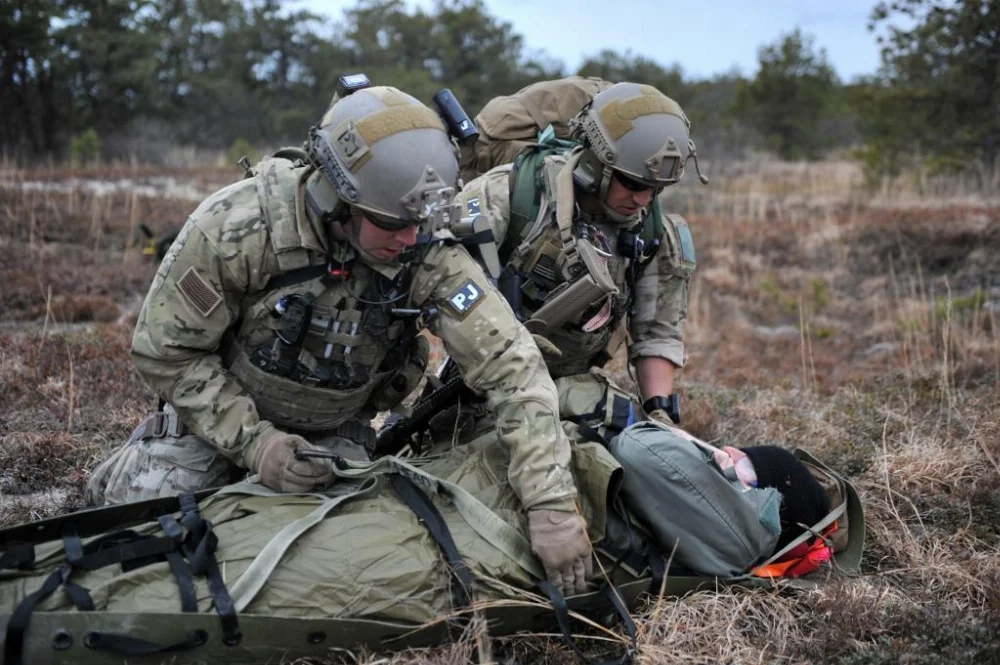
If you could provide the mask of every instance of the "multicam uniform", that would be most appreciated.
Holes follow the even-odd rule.
[[[644,357],[663,357],[679,367],[685,364],[683,329],[687,313],[689,279],[695,267],[694,246],[688,226],[679,214],[661,215],[663,231],[657,252],[648,247],[640,256],[624,255],[633,244],[619,242],[621,235],[642,227],[642,222],[630,227],[601,215],[588,216],[580,212],[572,175],[582,154],[580,149],[545,156],[539,169],[540,222],[524,225],[518,238],[508,238],[511,226],[512,165],[499,166],[467,184],[457,198],[465,216],[485,215],[493,229],[502,264],[519,272],[523,311],[519,313],[531,330],[544,336],[556,346],[562,355],[545,357],[551,375],[555,378],[585,372],[591,367],[603,365],[629,336],[629,361]],[[558,270],[566,261],[567,252],[556,217],[562,213],[574,230],[578,248],[585,242],[598,250],[581,267],[587,271],[596,264],[600,294],[594,302],[582,302],[574,313],[558,307],[557,320],[571,313],[568,319],[548,328],[531,322],[549,296],[567,284]]]
[[[87,491],[92,503],[121,502],[174,493],[174,486],[221,485],[232,472],[251,467],[257,446],[278,428],[318,442],[340,437],[358,441],[372,414],[396,405],[417,383],[427,363],[427,342],[417,331],[425,327],[440,338],[470,387],[485,394],[496,415],[498,436],[511,452],[509,479],[527,509],[538,507],[573,511],[576,492],[568,468],[571,450],[557,420],[557,394],[535,345],[464,247],[441,243],[421,248],[419,258],[405,265],[368,264],[347,242],[332,239],[304,203],[303,188],[315,169],[283,159],[267,159],[258,166],[258,175],[220,190],[198,206],[161,264],[138,319],[131,355],[139,372],[179,417],[153,418],[137,430],[127,446],[97,469]]]

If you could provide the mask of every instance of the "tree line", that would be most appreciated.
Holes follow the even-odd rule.
[[[9,156],[22,159],[65,157],[71,147],[103,152],[103,157],[159,162],[168,146],[181,144],[224,149],[238,140],[256,145],[298,144],[327,106],[339,74],[362,71],[377,83],[397,86],[428,102],[440,87],[450,87],[472,116],[493,96],[510,93],[534,81],[578,74],[650,83],[677,100],[690,115],[701,152],[730,155],[750,148],[769,150],[790,159],[815,159],[839,147],[852,147],[872,170],[893,171],[907,160],[921,159],[941,168],[989,170],[1000,153],[1000,0],[897,0],[873,5],[870,29],[882,47],[882,67],[870,76],[850,83],[839,80],[826,55],[810,36],[797,29],[758,49],[758,70],[751,78],[736,72],[699,80],[688,78],[678,66],[666,66],[633,52],[598,51],[573,72],[516,33],[510,24],[491,15],[483,0],[437,0],[432,9],[408,8],[402,0],[360,0],[333,23],[306,10],[290,9],[279,0],[10,0],[0,4],[0,106],[6,113],[0,132],[0,147]]]

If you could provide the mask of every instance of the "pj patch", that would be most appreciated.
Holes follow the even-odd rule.
[[[459,315],[463,317],[474,308],[483,300],[485,295],[483,289],[470,279],[465,282],[459,289],[447,297],[448,305]]]

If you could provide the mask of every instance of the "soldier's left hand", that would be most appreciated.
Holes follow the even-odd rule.
[[[672,428],[676,428],[676,425],[665,410],[661,409],[657,409],[647,414],[649,419],[657,421]]]
[[[532,548],[542,562],[548,581],[566,596],[586,591],[588,578],[592,576],[592,548],[586,532],[586,525],[579,513],[538,508],[529,511],[529,530]]]

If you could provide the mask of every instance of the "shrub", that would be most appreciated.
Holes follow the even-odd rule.
[[[95,129],[90,128],[85,131],[72,137],[70,141],[69,152],[70,150],[70,159],[73,166],[77,166],[91,163],[99,158],[103,147],[103,142]]]

